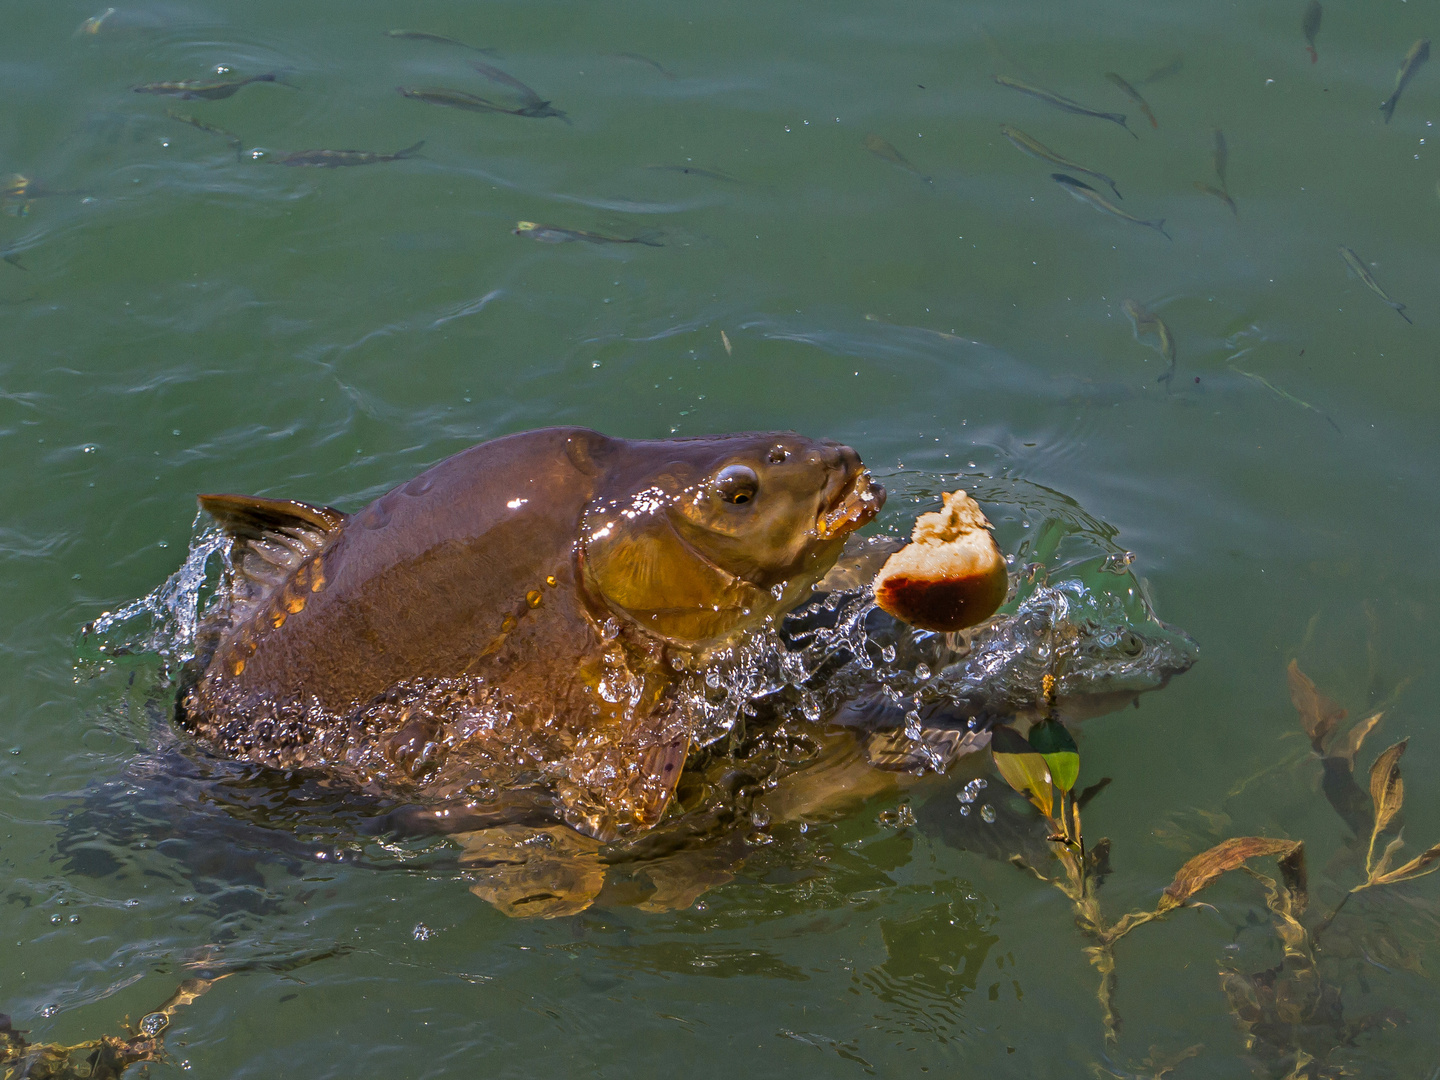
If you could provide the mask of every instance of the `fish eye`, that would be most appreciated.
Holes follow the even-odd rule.
[[[790,456],[788,451],[782,446],[777,445],[769,451],[768,460],[771,464],[779,464],[784,462]]]
[[[759,482],[756,473],[749,467],[742,465],[731,465],[721,470],[713,482],[714,489],[724,501],[733,505],[746,505],[753,501],[758,491]]]
[[[1139,656],[1143,650],[1144,646],[1140,638],[1132,632],[1127,632],[1123,637],[1121,641],[1121,650],[1128,656]]]

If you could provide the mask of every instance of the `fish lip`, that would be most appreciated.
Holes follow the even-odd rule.
[[[845,487],[839,492],[830,505],[818,515],[815,528],[817,539],[828,540],[847,535],[873,520],[883,506],[886,496],[884,487],[874,480],[869,470],[862,467],[853,474]]]

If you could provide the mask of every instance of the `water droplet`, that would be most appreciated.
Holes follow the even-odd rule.
[[[968,817],[970,813],[971,807],[963,802],[959,809],[961,816]]]
[[[921,663],[915,668],[915,677],[921,681],[928,680],[931,675],[931,671],[928,665]]]
[[[885,662],[889,663],[894,661],[896,656],[896,648],[892,645],[885,645],[880,650],[882,658]]]
[[[68,917],[68,922],[73,925],[74,924],[78,924],[80,921],[80,915],[72,915]]]
[[[50,1018],[57,1014],[60,1010],[58,1005],[52,1004],[48,1004],[40,1010],[40,1015],[45,1018]]]
[[[987,823],[994,823],[996,816],[995,808],[989,804],[984,804],[981,809],[981,817]]]
[[[129,908],[139,907],[140,903],[139,899],[132,898],[125,901],[125,906]]]
[[[423,923],[418,923],[413,930],[413,938],[417,941],[424,941],[433,936],[435,932]]]
[[[53,924],[60,924],[62,921],[62,916],[57,914],[50,917],[50,922]]]

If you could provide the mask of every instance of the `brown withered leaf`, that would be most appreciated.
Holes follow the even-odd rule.
[[[1390,884],[1410,879],[1440,870],[1440,866],[1432,866],[1440,857],[1440,844],[1436,844],[1405,864],[1387,873],[1380,869],[1373,880],[1375,884]],[[1382,859],[1382,869],[1385,864]]]
[[[1317,753],[1323,755],[1325,751],[1325,742],[1341,720],[1349,713],[1319,692],[1314,682],[1299,669],[1297,661],[1292,659],[1286,670],[1291,700],[1299,714],[1301,723]]]
[[[1291,856],[1300,843],[1295,841],[1257,837],[1240,837],[1226,840],[1186,862],[1177,873],[1170,886],[1166,888],[1157,907],[1157,914],[1162,914],[1180,906],[1224,873],[1241,865],[1250,858],[1267,855]]]
[[[1349,729],[1337,740],[1332,748],[1329,756],[1344,759],[1353,772],[1355,758],[1365,738],[1378,724],[1385,714],[1382,710],[1365,719],[1358,722]]]
[[[1382,753],[1372,766],[1370,772],[1370,789],[1375,814],[1374,835],[1378,837],[1390,823],[1402,807],[1404,794],[1403,781],[1400,775],[1398,764],[1405,751],[1408,738],[1395,744]]]

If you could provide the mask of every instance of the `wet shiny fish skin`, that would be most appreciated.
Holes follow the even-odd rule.
[[[995,75],[993,80],[998,84],[1032,96],[1066,112],[1106,120],[1119,125],[1134,137],[1139,138],[1128,126],[1126,115],[1094,110],[1063,96],[1043,88],[1030,85],[1007,76]]]

